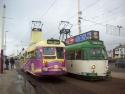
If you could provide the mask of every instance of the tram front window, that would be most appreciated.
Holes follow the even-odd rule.
[[[90,58],[93,59],[107,59],[107,55],[105,50],[102,48],[92,48],[90,51]]]
[[[55,55],[55,50],[56,52],[55,48],[51,47],[46,47],[44,48],[43,49],[43,54],[46,55]]]
[[[52,47],[44,47],[43,50],[43,58],[46,59],[56,59],[56,56],[55,51],[56,53],[56,48]]]

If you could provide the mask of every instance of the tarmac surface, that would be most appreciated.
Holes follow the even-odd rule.
[[[61,80],[63,82],[58,84],[58,82],[59,82],[57,78],[57,82],[45,81],[36,82],[41,86],[36,89],[41,89],[41,87],[46,90],[44,91],[48,93],[41,93],[41,91],[40,91],[37,93],[26,93],[24,89],[24,80],[18,73],[15,69],[11,71],[12,70],[5,70],[3,74],[0,74],[0,94],[69,94],[83,94],[83,91],[87,93],[88,94],[125,94],[125,71],[124,71],[125,69],[118,69],[113,66],[115,65],[110,65],[110,69],[112,70],[112,78],[114,78],[110,81],[91,82],[90,82],[82,80],[75,79],[66,77],[62,77]],[[55,88],[58,88],[59,91],[58,92],[56,91],[57,89]],[[53,90],[53,92],[57,92],[56,93],[52,93]],[[42,84],[39,83],[43,82],[42,83]],[[44,87],[47,86],[46,88]],[[28,86],[27,88],[29,88]],[[51,89],[52,91],[50,91]],[[65,82],[67,83],[64,83]],[[65,91],[66,90],[68,91]],[[104,91],[106,92],[103,92]],[[65,93],[66,92],[68,93]]]
[[[20,79],[20,77],[16,71],[17,70],[11,70],[13,71],[9,70],[5,70],[3,74],[0,74],[0,94],[24,94],[22,89],[23,83],[22,79]]]
[[[115,67],[115,63],[110,63],[109,66],[110,71],[111,69],[111,73],[112,77],[116,78],[125,79],[125,68],[121,68]]]
[[[21,73],[26,80],[27,80],[26,82],[30,83],[31,86],[27,86],[28,91],[31,92],[33,91],[30,91],[34,89],[35,92],[31,93],[25,93],[28,94],[125,94],[125,79],[123,79],[113,78],[109,80],[101,80],[93,81],[89,80],[89,81],[81,79],[74,77],[60,76],[62,77],[46,77],[38,78],[33,76],[29,74],[27,74],[22,71],[22,73]],[[32,89],[31,87],[32,85]]]

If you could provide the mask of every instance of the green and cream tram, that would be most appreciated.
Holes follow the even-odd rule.
[[[67,46],[66,47],[66,51],[67,63],[66,68],[67,66],[67,71],[70,73],[82,76],[89,78],[107,78],[110,74],[109,75],[108,62],[107,55],[105,46],[104,45],[103,41],[99,40],[99,32],[97,31],[93,31],[93,30],[88,32],[75,36],[69,38],[65,41]]]

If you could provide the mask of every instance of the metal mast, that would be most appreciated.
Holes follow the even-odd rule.
[[[4,35],[5,31],[4,33],[5,20],[5,12],[6,6],[4,2],[3,9],[3,13],[2,20],[3,18],[2,23],[2,36],[1,41],[2,39],[1,43],[2,41],[1,46],[2,46],[1,49],[1,58],[0,69],[0,73],[3,73],[3,69],[4,57],[4,50],[5,46],[4,41]]]
[[[79,5],[77,5],[78,9],[77,7],[78,15],[78,31],[80,35],[81,33],[81,22],[82,16],[81,18],[82,12],[81,10],[80,12],[80,0],[78,0],[77,4]]]

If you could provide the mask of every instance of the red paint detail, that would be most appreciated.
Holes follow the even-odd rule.
[[[0,73],[3,73],[3,65],[4,59],[3,61],[4,56],[3,53],[3,49],[1,49],[0,58]]]
[[[75,38],[73,37],[69,37],[71,38],[66,39],[66,44],[74,44],[75,42]]]

